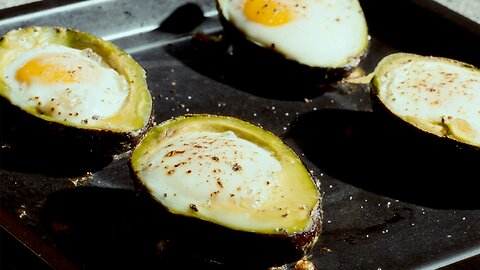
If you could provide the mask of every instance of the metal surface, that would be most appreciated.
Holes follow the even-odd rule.
[[[29,25],[56,25],[76,28],[110,40],[131,54],[147,71],[149,87],[154,97],[154,108],[157,122],[186,113],[209,113],[235,116],[262,126],[284,139],[319,177],[324,191],[324,231],[313,252],[312,262],[320,269],[397,269],[438,268],[480,254],[480,202],[476,199],[475,183],[479,178],[471,168],[458,162],[448,163],[456,157],[437,158],[428,153],[421,153],[399,138],[385,137],[371,108],[368,87],[336,84],[324,85],[301,84],[301,79],[276,74],[281,70],[269,69],[247,56],[239,58],[227,53],[226,46],[204,42],[194,37],[194,33],[220,34],[222,30],[216,17],[214,1],[126,1],[48,1],[0,11],[0,31],[2,35],[13,28]],[[134,268],[139,269],[156,269],[167,266],[221,269],[221,264],[205,265],[187,254],[159,254],[159,249],[148,234],[153,231],[144,220],[141,207],[137,205],[125,157],[112,162],[100,170],[78,175],[59,175],[54,172],[37,172],[21,165],[10,167],[0,160],[0,219],[2,227],[49,264],[60,269]],[[360,66],[369,73],[382,57],[392,52],[401,51],[451,57],[480,66],[480,26],[430,1],[389,1],[385,4],[366,0],[362,4],[366,14],[372,38],[369,53]],[[197,16],[200,10],[205,16]]]

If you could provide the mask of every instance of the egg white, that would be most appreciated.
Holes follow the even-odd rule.
[[[193,206],[199,217],[208,220],[215,220],[228,226],[248,228],[248,230],[266,230],[275,226],[280,216],[285,213],[287,207],[280,203],[280,197],[286,192],[281,189],[281,180],[277,177],[282,170],[282,166],[272,153],[246,140],[239,138],[231,130],[222,133],[210,132],[193,132],[172,137],[149,149],[148,153],[140,158],[141,168],[136,172],[145,185],[163,205],[167,206],[171,211],[180,213],[192,211]],[[266,215],[273,212],[277,217],[268,221],[257,216]]]
[[[91,49],[80,50],[63,46],[46,44],[28,49],[17,51],[11,61],[2,68],[4,81],[10,89],[7,93],[12,103],[22,108],[34,108],[39,113],[53,118],[60,121],[87,126],[95,126],[99,120],[115,115],[123,105],[129,93],[128,85],[124,77],[120,75],[106,64],[99,55],[95,54]],[[42,57],[48,58],[51,53],[64,56],[57,66],[63,66],[67,65],[74,66],[81,62],[84,67],[82,71],[81,66],[76,68],[83,72],[77,80],[71,82],[57,81],[41,81],[32,79],[29,84],[18,80],[18,71],[25,65],[35,58]],[[71,64],[62,61],[73,61]]]
[[[272,48],[282,54],[287,58],[312,67],[341,67],[347,65],[352,58],[361,54],[368,42],[368,30],[362,9],[357,0],[284,0],[280,2],[291,7],[294,18],[290,21],[284,24],[276,26],[267,26],[247,19],[243,11],[244,4],[248,0],[218,0],[222,15],[239,30],[244,33],[247,39],[263,47]]]
[[[462,67],[451,65],[444,63],[424,61],[414,61],[412,62],[403,64],[393,68],[382,78],[382,91],[380,91],[380,98],[393,112],[403,117],[412,117],[424,120],[430,123],[442,124],[443,123],[448,124],[449,119],[457,119],[465,121],[473,133],[469,139],[474,143],[480,145],[480,115],[479,111],[480,99],[480,79],[478,75],[478,71],[466,69]]]

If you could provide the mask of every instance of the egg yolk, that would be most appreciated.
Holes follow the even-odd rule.
[[[277,0],[247,0],[244,6],[243,14],[251,21],[259,23],[263,25],[270,26],[278,26],[289,22],[292,18],[292,13],[288,6],[284,4]]]
[[[39,56],[32,59],[23,65],[16,73],[16,79],[21,83],[29,85],[33,83],[51,84],[62,83],[71,83],[80,82],[88,80],[92,81],[95,77],[95,72],[92,70],[96,68],[92,63],[71,54],[52,53]]]

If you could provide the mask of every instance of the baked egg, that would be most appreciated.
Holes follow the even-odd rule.
[[[118,112],[127,98],[129,90],[125,78],[105,63],[102,58],[91,49],[87,48],[82,50],[51,44],[41,44],[27,50],[20,50],[10,57],[11,61],[3,69],[3,77],[6,84],[10,87],[9,96],[12,103],[23,108],[33,108],[41,114],[49,116],[58,120],[79,124],[95,126],[98,120],[107,118]]]
[[[152,98],[147,86],[145,70],[129,55],[112,43],[85,32],[58,27],[33,26],[11,30],[4,35],[0,43],[0,95],[12,105],[31,115],[44,120],[83,129],[106,130],[129,134],[134,137],[147,126],[152,115]]]
[[[480,73],[479,69],[471,64],[452,59],[432,56],[425,56],[408,53],[396,53],[384,57],[378,64],[375,70],[371,75],[372,99],[375,105],[382,104],[389,113],[398,117],[403,121],[421,130],[442,138],[446,138],[480,148],[480,116],[478,108],[480,104]]]
[[[153,119],[153,107],[151,94],[147,85],[145,70],[133,57],[114,44],[94,35],[74,29],[44,26],[32,26],[10,30],[0,39],[0,86],[1,120],[4,130],[9,130],[11,134],[4,136],[9,145],[16,145],[16,153],[21,148],[31,152],[30,148],[42,145],[53,153],[52,149],[66,149],[77,156],[95,156],[102,155],[109,156],[125,152],[131,148],[151,126]],[[56,156],[64,156],[65,152],[58,150]]]
[[[368,31],[366,21],[361,6],[357,0],[217,0],[221,20],[227,30],[230,26],[243,34],[247,40],[262,47],[272,49],[285,57],[310,67],[333,68],[343,68],[347,66],[356,66],[368,45]]]
[[[181,246],[186,242],[191,253],[226,264],[241,264],[270,267],[294,262],[309,254],[321,234],[323,216],[320,183],[307,168],[295,152],[278,137],[258,126],[230,116],[193,114],[176,117],[153,126],[134,149],[130,158],[130,169],[140,201],[145,205],[147,215],[155,222],[156,216],[161,221],[156,227],[169,233],[172,241]],[[237,259],[239,254],[243,254],[241,262]]]

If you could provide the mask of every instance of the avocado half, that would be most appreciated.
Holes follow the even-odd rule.
[[[374,110],[381,112],[390,119],[395,118],[392,123],[401,122],[403,126],[417,135],[422,134],[429,140],[436,138],[470,149],[478,150],[480,146],[480,116],[479,112],[480,96],[480,70],[470,64],[447,58],[420,55],[405,53],[396,53],[387,56],[379,62],[371,78],[371,90],[372,102]]]
[[[116,155],[131,149],[152,124],[152,98],[147,86],[145,70],[128,54],[112,43],[90,34],[76,30],[57,27],[34,26],[12,30],[5,34],[0,41],[0,93],[2,129],[2,142],[15,153],[22,149],[27,152],[40,151],[44,154],[51,153],[60,158],[65,155],[74,156]],[[48,61],[50,56],[42,56],[41,48],[47,48],[49,54],[58,57],[68,57],[70,52],[78,52],[86,55],[100,63],[103,69],[116,73],[124,82],[126,94],[124,100],[118,105],[119,109],[106,117],[94,117],[82,119],[80,123],[61,118],[61,112],[52,107],[45,110],[45,103],[60,99],[66,99],[68,90],[81,85],[64,76],[54,64],[30,61],[22,67],[29,65],[27,72],[20,66],[12,68],[13,63],[19,59],[26,58],[33,54]],[[24,78],[34,75],[36,80],[42,82],[42,94],[61,84],[65,87],[65,94],[53,97],[34,104],[24,102],[19,96],[18,92],[35,90],[21,88],[34,81]],[[90,100],[80,100],[81,90],[75,97],[67,101],[73,103],[90,102]],[[15,74],[17,79],[21,78],[28,81],[13,84],[8,72]],[[69,75],[81,71],[82,66],[76,67],[64,65],[70,68]],[[99,85],[103,82],[101,77],[94,80]],[[90,107],[102,108],[101,104]],[[88,76],[99,75],[94,72]]]
[[[337,81],[349,75],[360,63],[368,53],[369,41],[369,35],[368,26],[361,6],[358,0],[347,0],[337,1],[333,4],[328,1],[307,1],[291,3],[279,1],[243,1],[217,0],[217,7],[220,21],[224,29],[225,39],[232,43],[234,52],[255,61],[254,65],[266,63],[265,66],[281,70],[286,69],[295,74],[289,76],[299,76],[304,80],[316,82],[326,82]],[[284,10],[294,14],[295,19],[280,25],[268,25],[267,17],[271,16],[270,21],[274,21]],[[261,23],[252,20],[256,19],[247,17],[246,12],[257,14]],[[254,3],[248,7],[249,3]]]
[[[147,214],[162,217],[160,222],[172,236],[193,254],[212,260],[234,265],[245,264],[251,266],[271,266],[294,262],[307,255],[316,242],[321,232],[323,212],[321,208],[322,200],[318,182],[311,175],[296,154],[277,137],[271,133],[251,124],[232,117],[209,115],[186,115],[166,121],[152,128],[133,151],[130,160],[131,171],[138,191],[157,207]]]

